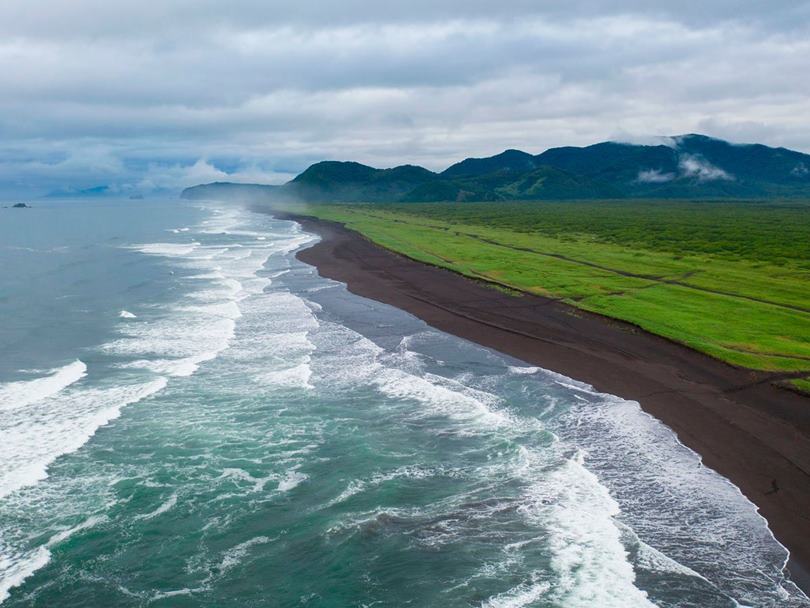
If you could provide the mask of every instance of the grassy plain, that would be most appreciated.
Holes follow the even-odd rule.
[[[684,344],[732,364],[758,370],[789,372],[810,371],[810,202],[774,202],[568,201],[564,202],[325,205],[308,207],[307,214],[343,223],[381,245],[412,258],[519,291],[561,299],[577,307],[633,323],[646,330]],[[796,381],[795,387],[810,389],[810,380]]]

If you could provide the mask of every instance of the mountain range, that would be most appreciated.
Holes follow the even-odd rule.
[[[378,169],[355,162],[327,161],[316,163],[286,184],[277,186],[220,182],[195,186],[182,191],[182,198],[197,199],[237,198],[252,200],[324,202],[407,202],[651,198],[723,198],[810,197],[810,155],[783,148],[774,148],[759,144],[736,144],[698,134],[660,138],[661,143],[650,145],[614,142],[605,142],[583,147],[553,148],[537,155],[511,149],[488,158],[468,158],[438,173],[411,164],[387,169]]]

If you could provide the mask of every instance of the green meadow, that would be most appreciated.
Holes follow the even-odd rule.
[[[556,298],[585,310],[624,320],[737,366],[779,372],[810,371],[810,202],[781,202],[569,201],[565,202],[324,205],[309,207],[306,213],[346,224],[380,245],[417,260],[440,266],[505,288]],[[810,380],[796,380],[796,387],[810,389]]]

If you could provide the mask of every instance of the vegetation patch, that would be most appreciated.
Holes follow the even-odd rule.
[[[806,394],[810,395],[810,377],[805,378],[795,379],[791,381],[792,386],[796,389]]]
[[[323,205],[308,207],[306,213],[343,223],[381,245],[409,257],[522,292],[558,298],[580,308],[626,321],[735,365],[762,370],[785,371],[810,370],[810,202],[784,202],[568,201],[564,202]]]

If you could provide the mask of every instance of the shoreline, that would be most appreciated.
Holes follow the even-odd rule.
[[[682,443],[700,455],[703,463],[731,481],[759,510],[777,540],[791,552],[787,568],[794,583],[810,596],[810,516],[805,514],[810,506],[810,398],[771,384],[773,374],[737,368],[626,323],[581,310],[555,300],[527,294],[514,296],[453,272],[413,260],[383,248],[340,224],[307,216],[275,212],[276,217],[293,220],[322,240],[297,254],[298,259],[315,267],[321,276],[345,283],[350,292],[403,309],[435,328],[592,385],[596,390],[639,402],[643,410],[670,427]]]

